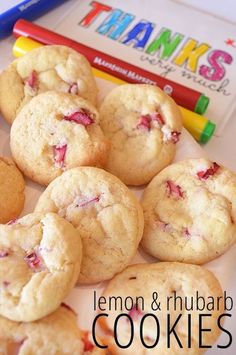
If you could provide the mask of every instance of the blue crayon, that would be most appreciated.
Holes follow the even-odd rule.
[[[5,37],[11,34],[14,25],[17,20],[21,18],[29,20],[33,20],[38,17],[39,17],[58,5],[59,5],[67,0],[24,0],[26,1],[21,1],[15,6],[0,14],[0,39]]]

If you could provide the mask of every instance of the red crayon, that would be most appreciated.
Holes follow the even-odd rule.
[[[178,104],[190,110],[203,115],[209,103],[209,98],[197,91],[176,83],[172,81],[153,73],[106,54],[84,45],[69,38],[61,35],[37,25],[22,19],[20,19],[14,24],[13,33],[17,37],[22,36],[29,37],[42,43],[51,45],[52,44],[64,45],[74,49],[86,57],[93,67],[131,83],[143,83],[156,85],[170,95],[176,102]]]

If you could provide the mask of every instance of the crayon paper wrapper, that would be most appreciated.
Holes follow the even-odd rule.
[[[54,28],[58,32],[86,45],[150,71],[203,93],[210,98],[210,104],[205,116],[217,124],[217,134],[222,135],[224,126],[231,117],[235,109],[236,75],[235,67],[236,45],[236,25],[230,23],[172,0],[151,0],[147,1],[137,0],[122,1],[116,0],[103,0],[99,1],[104,10],[96,9],[96,16],[91,15],[91,10],[95,9],[90,0],[76,1],[72,9]]]
[[[93,320],[96,314],[93,308],[93,299],[94,291],[96,291],[97,296],[101,295],[106,283],[99,283],[101,284],[86,286],[79,286],[75,287],[67,298],[65,302],[75,309],[79,316],[78,318],[80,326],[84,329],[91,329]],[[205,265],[205,267],[213,271],[220,281],[222,286],[223,290],[227,290],[235,273],[236,263],[235,257],[236,245],[219,258]],[[199,145],[184,128],[179,142],[177,145],[177,153],[175,159],[176,162],[189,158],[197,158],[206,157],[205,153]],[[40,195],[44,191],[44,187],[41,186],[27,179],[26,180],[26,196],[25,207],[21,216],[33,212],[35,206]],[[10,128],[1,117],[0,134],[0,154],[3,156],[10,156],[9,140]],[[99,90],[99,102],[117,85],[102,79],[97,79]],[[154,258],[150,257],[140,249],[139,249],[132,263],[136,263],[157,262]],[[139,199],[142,194],[144,188],[131,188],[131,189]],[[215,354],[211,349],[208,354]],[[232,329],[229,325],[227,329]],[[220,343],[224,343],[223,339]]]

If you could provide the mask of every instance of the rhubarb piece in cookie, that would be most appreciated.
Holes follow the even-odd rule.
[[[78,166],[103,166],[106,160],[109,145],[99,125],[99,119],[98,112],[92,104],[81,98],[67,94],[54,91],[49,91],[39,95],[31,100],[21,111],[17,116],[11,128],[11,137],[10,141],[12,154],[15,161],[24,174],[36,182],[46,185],[58,176],[65,170]]]
[[[79,231],[74,228],[69,222],[53,213],[49,213],[45,215],[38,213],[32,213],[8,225],[0,225],[0,315],[15,321],[20,321],[25,322],[37,320],[47,315],[56,309],[74,286],[80,271],[82,248]]]
[[[0,223],[6,223],[18,217],[20,214],[24,206],[25,194],[24,196],[25,183],[23,177],[21,173],[17,168],[12,160],[8,158],[4,157],[0,157]]]
[[[135,196],[118,178],[103,170],[91,167],[81,167],[66,171],[49,185],[40,197],[36,207],[36,211],[41,212],[55,212],[69,221],[78,229],[82,238],[83,250],[83,257],[79,282],[84,283],[93,283],[103,281],[109,279],[122,270],[128,265],[136,253],[143,231],[143,215],[141,207]]]
[[[136,84],[127,84],[116,88],[106,97],[100,108],[100,114],[101,126],[106,136],[111,140],[112,144],[107,163],[106,170],[119,177],[125,183],[129,185],[141,185],[149,182],[158,172],[171,163],[174,157],[176,149],[176,144],[179,140],[182,126],[182,121],[180,111],[174,101],[160,89],[152,85]]]
[[[27,102],[40,93],[50,90],[55,90],[80,96],[96,104],[97,89],[90,65],[85,57],[72,49],[65,46],[57,45],[45,46],[32,50],[25,55],[13,61],[10,65],[0,76],[0,108],[5,119],[11,124],[18,113]]]
[[[81,340],[82,338],[83,345],[83,349],[84,353],[82,354],[90,355],[88,354],[95,355],[105,355],[107,354],[105,348],[98,347],[95,343],[91,332],[87,331],[82,331]],[[104,347],[104,345],[103,343],[97,334],[96,330],[95,332],[96,340],[100,346]]]
[[[221,166],[214,162],[204,159],[192,159],[174,164],[166,168],[153,179],[144,192],[142,203],[144,212],[145,224],[142,245],[147,252],[158,259],[166,261],[177,261],[188,262],[196,264],[202,264],[216,258],[227,251],[236,241],[236,174]]]
[[[220,329],[217,323],[219,318],[224,312],[223,292],[219,283],[215,276],[209,271],[200,266],[180,263],[163,262],[161,263],[132,265],[111,280],[102,295],[107,301],[103,308],[106,316],[100,317],[101,324],[108,333],[108,338],[104,343],[109,345],[109,354],[120,355],[128,355],[132,354],[141,355],[165,355],[170,354],[183,355],[199,355],[206,351],[202,345],[212,346],[220,334]],[[132,338],[131,333],[131,322],[133,323],[134,335],[132,343],[128,348],[124,349],[118,347],[113,336],[115,320],[117,324],[117,339],[120,345],[127,345]],[[201,304],[196,302],[197,296],[201,297]],[[205,308],[202,308],[202,299],[204,300]],[[203,328],[209,330],[206,332],[202,331]],[[206,309],[209,302],[210,308]]]

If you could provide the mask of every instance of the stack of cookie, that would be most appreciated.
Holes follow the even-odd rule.
[[[22,353],[26,351],[36,354],[73,354],[94,353],[101,354],[105,351],[96,349],[90,335],[79,330],[76,325],[76,317],[70,309],[60,306],[62,302],[77,282],[92,283],[109,279],[122,270],[130,263],[136,252],[143,233],[143,214],[140,204],[134,195],[118,178],[98,168],[105,165],[110,144],[99,125],[99,114],[95,106],[97,90],[90,66],[85,58],[69,48],[62,46],[48,46],[34,51],[12,63],[0,76],[0,105],[3,116],[11,125],[10,144],[13,158],[16,165],[8,158],[1,158],[1,205],[0,222],[5,224],[0,226],[0,341],[1,351],[10,355],[13,351]],[[35,212],[20,219],[17,218],[23,209],[24,199],[24,181],[22,173],[39,184],[47,185],[51,182]],[[54,212],[45,212],[52,208],[53,198],[55,198]]]
[[[13,158],[23,173],[35,182],[46,185],[65,170],[75,167],[87,165],[103,167],[106,161],[109,145],[99,125],[98,113],[94,105],[96,101],[97,88],[89,64],[85,58],[73,50],[63,46],[47,46],[33,51],[25,56],[14,61],[0,76],[0,103],[1,111],[5,119],[12,124],[10,141]]]
[[[147,301],[160,284],[163,298],[174,291],[191,295],[197,290],[193,280],[199,277],[202,281],[201,290],[203,295],[222,296],[222,290],[214,275],[199,266],[184,263],[202,264],[224,253],[236,241],[236,176],[225,168],[207,160],[190,160],[170,165],[174,158],[182,127],[181,115],[175,102],[158,88],[148,85],[123,85],[111,91],[97,110],[96,105],[97,88],[90,66],[85,58],[73,50],[64,46],[46,46],[34,50],[13,62],[0,76],[0,109],[4,118],[11,124],[10,145],[14,163],[5,157],[0,160],[0,223],[8,223],[0,226],[0,326],[0,348],[6,355],[16,350],[20,354],[104,354],[104,350],[96,348],[89,334],[80,331],[76,325],[76,317],[71,310],[60,305],[76,283],[90,284],[111,280],[104,292],[105,297],[114,295],[135,297],[141,294]],[[18,220],[24,203],[24,181],[21,173],[35,182],[47,187],[40,197],[34,212]],[[129,267],[140,243],[146,252],[165,263]],[[149,183],[144,192],[141,205],[134,194],[126,185],[141,186]],[[215,330],[208,340],[212,345],[219,334],[215,322],[223,308],[219,308],[209,325]],[[127,353],[147,354],[135,333],[135,341]],[[101,325],[110,335],[117,312],[110,311],[110,321]],[[109,335],[108,340],[110,354],[121,354],[120,350]],[[158,346],[160,355],[166,353],[165,331]],[[132,311],[131,315],[136,322],[140,322],[140,316],[153,311],[146,307],[139,315]],[[146,338],[150,343],[154,339],[153,326],[148,324]],[[124,343],[128,337],[125,323],[121,335]],[[193,337],[193,348],[196,354],[199,346]],[[185,339],[187,330],[181,329],[181,337]],[[169,354],[179,353],[174,346]],[[198,326],[196,313],[194,326]]]

